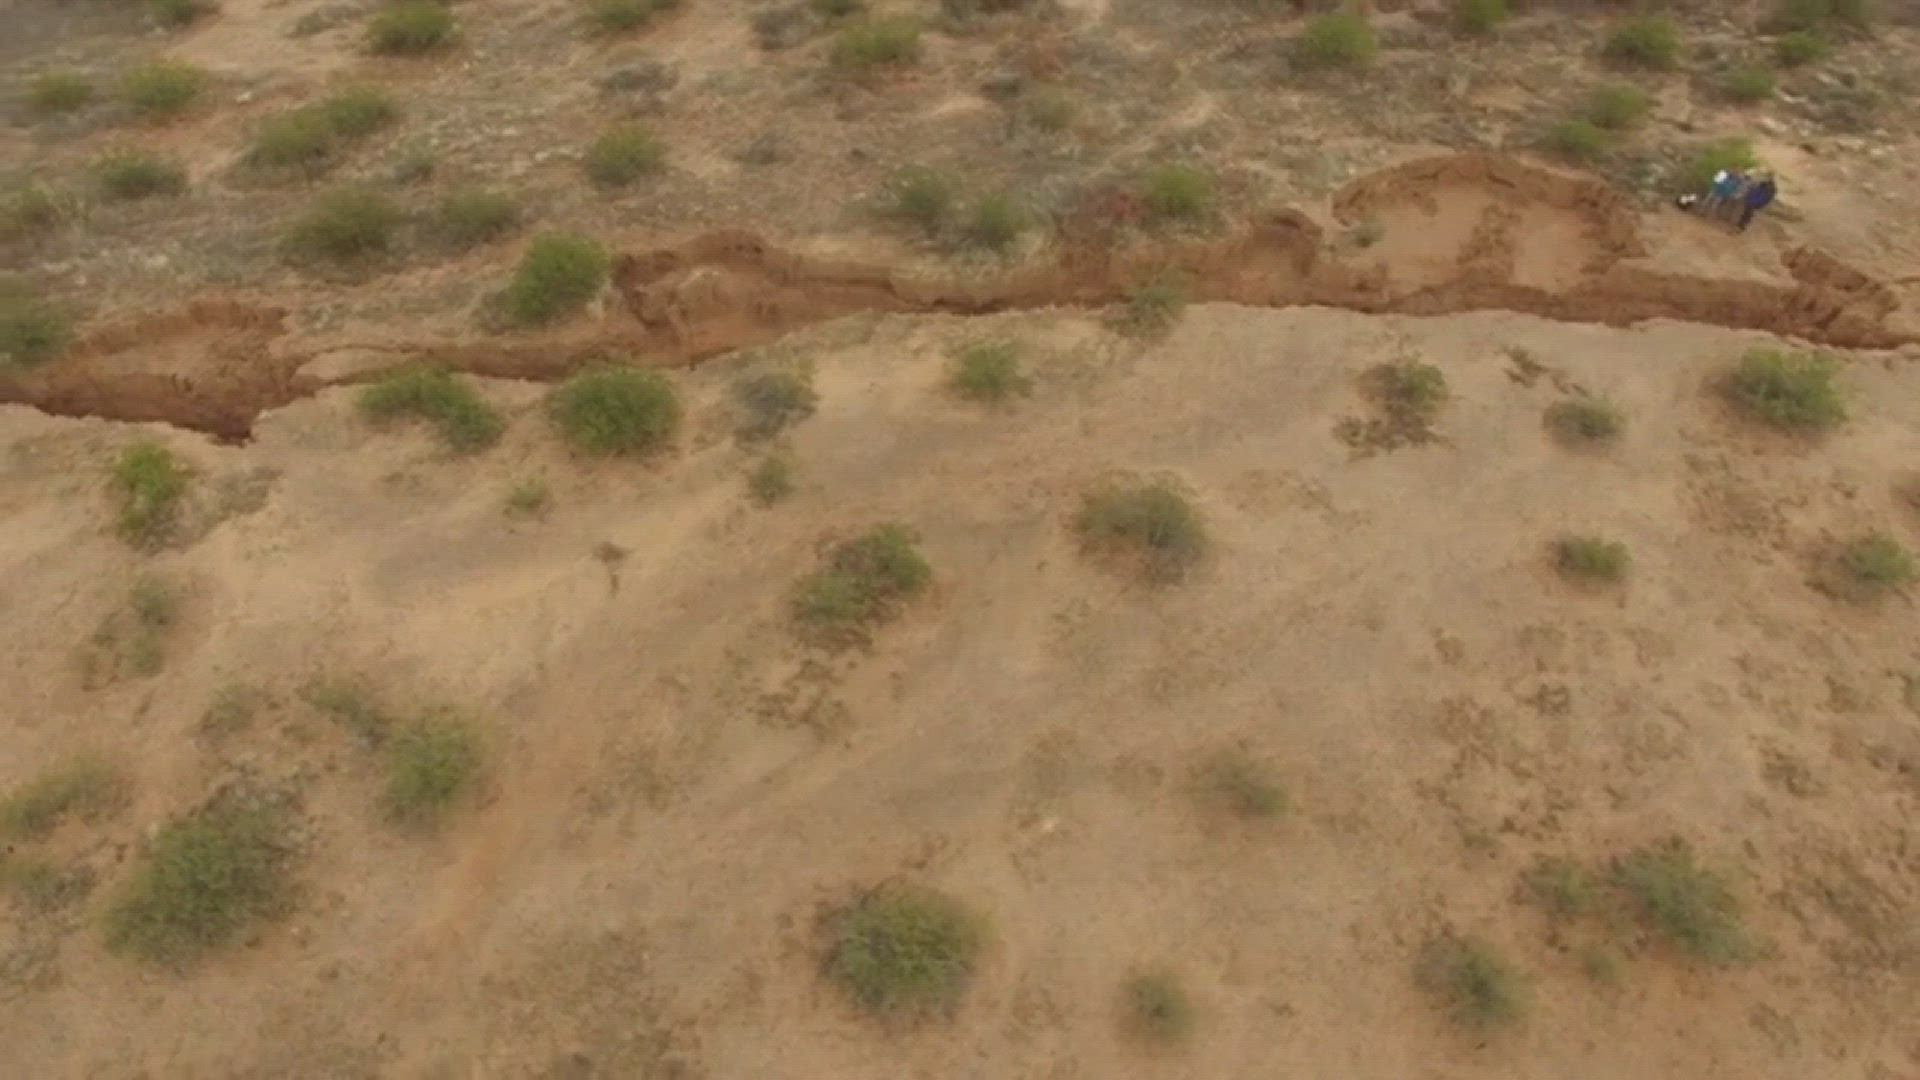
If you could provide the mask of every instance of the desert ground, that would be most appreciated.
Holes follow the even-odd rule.
[[[1467,33],[1451,5],[1372,4],[1377,51],[1349,62],[1301,59],[1309,19],[1286,4],[877,5],[924,28],[914,57],[851,71],[838,7],[688,0],[604,34],[572,3],[455,4],[456,33],[416,56],[369,53],[375,5],[231,0],[167,27],[169,6],[3,0],[6,359],[0,373],[0,751],[0,1075],[55,1078],[1242,1078],[1920,1079],[1920,587],[1890,554],[1873,580],[1853,571],[1861,539],[1920,550],[1920,33],[1912,10],[1817,27],[1830,51],[1731,101],[1727,65],[1768,63],[1784,33],[1770,4],[1677,9],[1680,58],[1637,68],[1604,45],[1627,17],[1609,5],[1522,3],[1487,33]],[[959,906],[975,941],[925,1008],[876,1007],[844,974],[849,911],[909,885]],[[827,635],[809,588],[850,542],[890,524],[924,557],[925,577]],[[398,112],[290,174],[259,167],[262,124],[343,87],[378,87]],[[1743,234],[1670,205],[1703,145],[1733,139],[1782,177],[1782,199]],[[675,402],[659,429],[611,454],[570,423],[565,395],[582,374],[635,368]],[[529,250],[560,232],[599,246],[599,276],[558,313],[513,320]],[[391,234],[317,262],[289,240],[304,209],[340,190],[388,200]],[[1816,424],[1756,412],[1740,381],[1756,354],[1806,362],[1839,403]],[[113,89],[125,69],[159,56],[200,66],[206,85],[182,113],[143,119]],[[1088,523],[1101,492],[1168,492],[1192,533],[1113,542]],[[1603,85],[1643,86],[1645,115],[1589,146],[1546,133]],[[438,200],[477,185],[518,200],[513,222],[458,244],[436,229]],[[665,157],[620,182],[593,178],[589,142],[626,122],[643,124]],[[235,805],[273,825],[249,865],[178,830]],[[425,370],[465,395],[433,424],[380,413],[374,396]],[[134,198],[98,163],[137,152],[181,174]],[[936,223],[897,197],[915,166],[963,193]],[[1014,235],[987,245],[972,199],[1012,192]],[[424,796],[395,785],[421,745],[452,780]],[[48,107],[51,72],[98,83],[84,105]],[[1144,178],[1171,161],[1197,186],[1179,201]],[[1600,570],[1568,560],[1569,538],[1604,538]],[[986,352],[1010,363],[984,391],[964,377]],[[1610,419],[1578,439],[1561,422],[1569,405]],[[791,392],[770,422],[749,388]],[[1142,1010],[1143,976],[1178,1003]]]

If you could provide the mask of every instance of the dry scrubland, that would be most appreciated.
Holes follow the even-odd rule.
[[[7,110],[0,335],[0,717],[0,1070],[19,1076],[452,1077],[1904,1077],[1920,1073],[1920,617],[1920,349],[1912,87],[1920,34],[1898,16],[1840,0],[1662,15],[1479,0],[1306,17],[1283,5],[718,3],[368,5],[0,0]],[[1752,154],[1786,175],[1785,204],[1742,238],[1663,206],[1691,173]]]

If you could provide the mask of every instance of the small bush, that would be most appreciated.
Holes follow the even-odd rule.
[[[597,31],[607,34],[623,33],[643,27],[657,16],[674,6],[675,0],[589,0],[588,19]]]
[[[1720,78],[1719,89],[1722,95],[1735,102],[1752,103],[1770,98],[1775,93],[1776,79],[1772,72],[1762,67],[1749,66],[1730,69]]]
[[[1836,379],[1837,367],[1832,360],[1816,354],[1757,349],[1745,354],[1726,384],[1732,403],[1750,416],[1779,429],[1800,433],[1818,433],[1838,427],[1848,416]]]
[[[103,159],[94,166],[95,179],[102,195],[106,199],[129,201],[161,196],[177,195],[187,188],[186,170],[175,162],[134,152],[125,152]]]
[[[775,436],[786,428],[811,416],[817,407],[818,397],[807,377],[793,372],[767,372],[738,379],[733,386],[733,396],[741,414],[735,430],[742,439],[763,440]]]
[[[1610,138],[1607,131],[1584,119],[1572,119],[1557,123],[1548,129],[1543,139],[1544,147],[1569,159],[1584,160],[1592,158],[1607,148]]]
[[[1633,852],[1615,864],[1615,881],[1637,906],[1644,921],[1689,954],[1711,961],[1724,962],[1750,958],[1755,952],[1754,944],[1741,922],[1737,901],[1724,880],[1717,874],[1697,864],[1690,849],[1677,839]]]
[[[825,974],[871,1014],[892,1018],[925,1016],[951,1010],[964,994],[988,940],[987,922],[947,895],[923,886],[892,884],[874,890],[833,916],[828,927],[833,941],[825,959]]]
[[[168,29],[177,29],[186,27],[215,11],[215,6],[202,0],[146,0],[146,6],[150,16],[156,25]]]
[[[118,768],[99,759],[83,757],[69,760],[51,768],[0,800],[0,839],[11,841],[35,840],[50,834],[64,820],[70,817],[92,820],[123,806],[127,799],[127,780]]]
[[[858,638],[869,625],[889,617],[900,604],[924,590],[931,578],[931,568],[916,547],[917,538],[911,530],[899,525],[881,525],[830,550],[824,568],[802,580],[791,601],[795,617],[804,626],[827,637]]]
[[[388,95],[371,88],[349,88],[317,102],[270,118],[257,130],[244,158],[248,165],[255,168],[316,175],[331,167],[347,144],[366,137],[396,122],[400,109]]]
[[[501,297],[503,314],[509,325],[532,326],[549,324],[587,304],[600,290],[608,272],[609,258],[602,246],[587,238],[570,234],[548,233],[534,238],[519,264],[515,277]]]
[[[70,319],[64,311],[31,295],[0,295],[0,370],[9,365],[32,366],[49,360],[63,352],[71,338]]]
[[[1612,60],[1657,69],[1672,68],[1677,61],[1681,50],[1678,30],[1673,20],[1664,16],[1641,16],[1627,19],[1616,27],[1603,48],[1603,55]]]
[[[1056,133],[1065,131],[1072,126],[1079,109],[1075,98],[1065,91],[1049,89],[1041,89],[1026,95],[1021,102],[1021,115],[1028,124],[1041,132]]]
[[[1751,140],[1736,137],[1721,139],[1704,145],[1691,156],[1684,167],[1681,178],[1685,190],[1696,192],[1704,190],[1710,185],[1713,177],[1722,170],[1751,171],[1759,166]]]
[[[1129,978],[1123,989],[1124,1007],[1127,1028],[1138,1039],[1155,1045],[1168,1046],[1184,1043],[1190,1037],[1195,1019],[1195,1008],[1180,979],[1170,972],[1152,972]]]
[[[1623,130],[1638,124],[1652,108],[1652,98],[1644,91],[1629,84],[1613,84],[1596,89],[1587,100],[1582,111],[1584,119],[1593,126],[1609,131]]]
[[[1212,212],[1215,200],[1212,178],[1206,171],[1190,166],[1170,164],[1154,168],[1146,177],[1142,199],[1147,210],[1156,218],[1166,221],[1193,221],[1204,217]]]
[[[414,56],[433,52],[451,43],[455,28],[454,16],[448,8],[432,0],[400,0],[377,13],[368,23],[367,41],[370,52],[382,55]]]
[[[910,18],[890,17],[866,19],[848,26],[840,31],[832,45],[831,60],[835,67],[857,75],[870,74],[881,68],[901,65],[917,61],[921,55],[920,28],[918,22]]]
[[[402,223],[402,213],[387,197],[372,191],[357,189],[344,189],[321,195],[309,210],[289,227],[283,237],[285,250],[291,259],[301,262],[323,262],[339,264],[364,262],[386,255],[391,251],[394,235]]]
[[[1443,372],[1435,366],[1417,361],[1408,360],[1379,366],[1370,373],[1371,389],[1391,422],[1399,427],[1425,429],[1436,420],[1449,397],[1449,393]]]
[[[1202,795],[1206,801],[1235,815],[1247,818],[1272,818],[1284,813],[1289,807],[1290,799],[1284,786],[1268,766],[1239,749],[1220,754],[1202,768],[1199,777]]]
[[[29,855],[17,855],[0,860],[0,890],[10,894],[30,911],[43,914],[52,913],[84,899],[94,886],[94,875],[85,865],[63,866],[52,859]]]
[[[78,111],[94,101],[95,89],[91,80],[76,72],[57,71],[44,73],[33,80],[28,89],[27,101],[29,109],[36,115],[47,116],[63,114]]]
[[[1506,0],[1453,0],[1453,20],[1457,29],[1467,34],[1488,34],[1508,18],[1509,12]]]
[[[948,384],[957,394],[977,401],[997,403],[1016,396],[1023,396],[1031,391],[1032,381],[1021,369],[1019,350],[1010,342],[982,341],[968,344],[957,351]]]
[[[395,372],[362,389],[358,403],[362,414],[379,421],[408,416],[436,423],[445,442],[455,450],[473,451],[497,444],[506,426],[500,414],[475,392],[470,384],[442,368],[408,367]]]
[[[904,170],[895,177],[888,189],[887,204],[892,216],[917,228],[929,237],[938,235],[952,218],[958,195],[956,183],[950,175],[940,170],[916,166]]]
[[[388,94],[370,87],[352,87],[338,91],[311,107],[335,135],[345,139],[363,138],[393,124],[400,117],[399,107]]]
[[[1599,445],[1616,441],[1625,426],[1624,416],[1618,408],[1607,400],[1582,397],[1554,404],[1546,410],[1545,419],[1548,428],[1558,440],[1567,445]]]
[[[290,870],[294,853],[290,825],[283,812],[253,800],[230,795],[164,826],[148,847],[140,865],[106,912],[107,943],[110,949],[150,961],[182,962],[231,942],[252,925],[282,914],[290,899]]]
[[[756,503],[764,507],[771,506],[789,497],[796,488],[794,463],[790,457],[780,454],[774,454],[765,458],[748,473],[747,482],[749,494]]]
[[[1136,287],[1130,293],[1111,321],[1123,333],[1144,337],[1161,335],[1171,330],[1178,322],[1184,312],[1187,301],[1184,287],[1179,278],[1163,276]]]
[[[437,204],[431,218],[431,232],[442,242],[452,247],[464,249],[500,239],[514,232],[520,226],[521,214],[518,200],[509,194],[481,189],[463,189],[445,195]]]
[[[1028,220],[1027,214],[1020,204],[1010,196],[1002,193],[990,193],[977,199],[969,210],[960,233],[968,243],[997,252],[1002,252],[1012,245],[1026,228]]]
[[[4,203],[0,205],[0,242],[12,242],[50,231],[60,224],[64,214],[63,199],[39,184],[27,184],[9,193]],[[19,298],[10,294],[7,290],[0,290],[0,301]]]
[[[1452,1020],[1466,1027],[1483,1030],[1516,1021],[1525,1013],[1528,999],[1524,981],[1489,944],[1477,939],[1448,937],[1433,941],[1422,954],[1417,980],[1420,985],[1438,998]]]
[[[359,682],[347,679],[329,678],[313,680],[300,689],[300,697],[311,707],[345,728],[366,746],[376,748],[383,746],[391,735],[396,722],[378,703],[369,689]]]
[[[1794,31],[1781,36],[1774,44],[1773,54],[1776,62],[1786,67],[1797,67],[1824,59],[1830,54],[1831,47],[1827,39],[1817,31]]]
[[[116,529],[124,540],[139,545],[152,545],[163,539],[173,528],[187,487],[188,471],[170,450],[156,443],[142,442],[125,449],[112,467],[112,479],[122,501]]]
[[[1911,552],[1890,536],[1874,533],[1855,539],[1842,547],[1837,558],[1839,592],[1850,599],[1871,600],[1899,591],[1920,577],[1920,566]]]
[[[639,453],[661,448],[676,434],[681,418],[681,408],[672,383],[657,371],[628,367],[609,367],[579,373],[560,385],[550,397],[551,412],[564,437],[578,449],[601,454]]]
[[[1875,12],[1873,0],[1781,0],[1769,24],[1778,29],[1803,32],[1819,30],[1836,24],[1855,29],[1864,29],[1872,23]]]
[[[519,482],[509,492],[504,502],[507,513],[518,516],[542,516],[552,505],[551,491],[544,479],[536,477]]]
[[[482,756],[478,735],[463,724],[443,716],[432,717],[396,732],[388,746],[387,781],[381,802],[390,819],[403,826],[418,827],[432,826],[471,788],[480,771]]]
[[[1298,55],[1307,62],[1318,65],[1358,65],[1370,62],[1378,52],[1378,41],[1371,24],[1365,16],[1357,13],[1336,12],[1317,16],[1309,20],[1295,45]]]
[[[617,187],[629,185],[643,177],[659,173],[665,166],[665,152],[658,140],[645,128],[635,125],[622,125],[602,134],[589,146],[583,159],[583,169],[590,180],[603,187]]]
[[[1527,870],[1523,878],[1524,892],[1556,922],[1571,921],[1593,912],[1598,908],[1600,884],[1588,869],[1576,861],[1562,857],[1542,857]]]
[[[1077,531],[1090,546],[1124,551],[1139,560],[1148,578],[1158,581],[1173,581],[1185,575],[1205,554],[1207,542],[1204,526],[1196,510],[1181,492],[1164,481],[1112,486],[1086,497],[1074,523]]]
[[[1555,547],[1555,565],[1561,572],[1570,576],[1597,581],[1613,582],[1623,578],[1630,564],[1630,555],[1624,543],[1586,536],[1568,536],[1557,541]]]
[[[183,114],[194,105],[206,88],[208,77],[202,69],[189,64],[163,61],[143,66],[128,73],[122,81],[122,95],[128,107],[135,115],[151,120],[169,119]]]

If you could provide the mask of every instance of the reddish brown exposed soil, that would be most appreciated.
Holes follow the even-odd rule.
[[[1634,209],[1601,181],[1556,173],[1495,155],[1465,154],[1416,161],[1370,175],[1336,194],[1334,217],[1352,223],[1387,214],[1406,215],[1408,234],[1452,211],[1465,242],[1427,254],[1422,275],[1390,247],[1376,257],[1346,249],[1301,211],[1278,209],[1228,240],[1154,244],[1118,252],[1097,242],[1065,244],[1054,262],[982,284],[911,280],[884,266],[824,260],[787,252],[754,233],[718,232],[616,260],[613,283],[624,307],[591,329],[373,346],[398,362],[427,362],[486,376],[552,381],[607,355],[637,356],[662,365],[682,365],[770,341],[806,325],[864,312],[978,314],[1056,306],[1096,307],[1120,301],[1143,282],[1176,273],[1191,299],[1273,307],[1319,305],[1372,313],[1433,315],[1502,308],[1558,320],[1620,325],[1661,318],[1764,331],[1842,348],[1894,348],[1915,338],[1886,324],[1900,301],[1889,287],[1819,251],[1797,248],[1783,258],[1792,282],[1735,281],[1664,272],[1631,262],[1645,255]],[[149,317],[98,332],[59,362],[0,381],[0,402],[24,403],[54,414],[166,422],[236,441],[248,437],[255,416],[332,384],[366,378],[367,368],[333,378],[304,370],[339,344],[317,347],[284,336],[283,311],[203,300],[176,314]],[[1520,265],[1559,264],[1558,285],[1544,285],[1519,273]]]

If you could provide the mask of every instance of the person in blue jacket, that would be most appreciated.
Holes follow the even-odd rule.
[[[1771,173],[1763,172],[1757,175],[1741,196],[1740,214],[1736,228],[1742,231],[1746,230],[1755,215],[1773,202],[1777,194],[1777,184]]]

